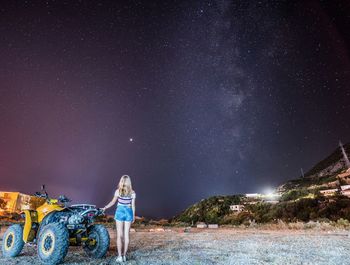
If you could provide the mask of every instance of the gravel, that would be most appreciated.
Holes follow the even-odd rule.
[[[233,229],[202,230],[192,229],[189,233],[185,233],[177,231],[149,232],[144,231],[131,233],[131,242],[128,260],[125,264],[143,264],[152,265],[171,264],[178,265],[201,264],[205,265],[218,264],[252,265],[271,264],[315,265],[320,264],[331,265],[350,264],[349,258],[350,252],[350,239],[347,232],[301,231],[286,230],[282,231],[265,231],[250,229],[245,230]],[[88,258],[80,247],[70,247],[68,254],[63,264],[96,264],[101,265],[116,264],[115,259],[116,247],[113,239],[112,244],[106,258],[97,260]],[[7,259],[0,256],[0,264],[27,264],[35,265],[40,264],[36,255],[36,246],[26,246],[19,257],[12,259]]]

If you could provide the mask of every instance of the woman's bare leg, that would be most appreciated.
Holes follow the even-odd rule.
[[[124,257],[126,254],[128,249],[129,241],[129,234],[131,223],[132,222],[123,222],[125,223],[124,232]]]
[[[123,228],[123,223],[125,222],[120,221],[116,221],[117,235],[117,246],[118,256],[121,256],[122,254],[122,238],[124,233]]]

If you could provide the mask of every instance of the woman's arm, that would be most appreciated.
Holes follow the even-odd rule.
[[[134,198],[132,200],[132,207],[133,215],[133,219],[132,223],[136,222],[135,221],[135,204],[136,196],[134,196]]]
[[[112,200],[104,207],[101,209],[105,210],[113,206],[116,202],[118,198],[118,191],[117,189]]]

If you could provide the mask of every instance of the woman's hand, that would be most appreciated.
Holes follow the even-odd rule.
[[[118,197],[117,195],[117,191],[118,191],[117,189],[113,198],[107,205],[102,208],[104,211],[111,207],[116,203]]]

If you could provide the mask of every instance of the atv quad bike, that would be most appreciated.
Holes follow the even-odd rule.
[[[72,205],[66,208],[66,204],[70,201],[66,196],[61,196],[57,199],[50,199],[43,185],[42,190],[34,195],[45,199],[45,203],[35,210],[25,210],[23,213],[25,220],[24,226],[19,224],[12,225],[8,228],[3,237],[2,252],[4,257],[15,257],[20,254],[25,243],[36,243],[39,258],[43,264],[55,265],[63,261],[67,253],[69,245],[82,245],[88,256],[95,258],[102,258],[106,253],[109,247],[110,241],[109,235],[107,229],[103,226],[98,224],[94,224],[94,218],[105,213],[101,209],[97,209],[94,205],[84,204]]]

